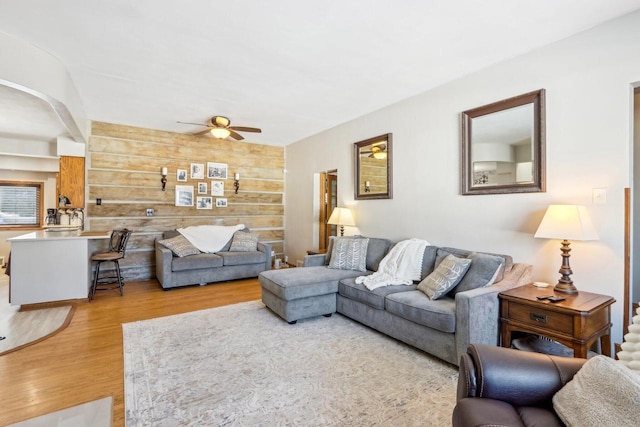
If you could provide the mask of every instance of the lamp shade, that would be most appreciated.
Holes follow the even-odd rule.
[[[534,236],[536,238],[560,239],[569,240],[598,240],[598,235],[592,223],[589,215],[585,207],[580,205],[549,205],[541,222]]]
[[[355,223],[352,214],[351,210],[347,208],[343,208],[335,207],[327,223],[332,225],[351,226],[355,226]]]

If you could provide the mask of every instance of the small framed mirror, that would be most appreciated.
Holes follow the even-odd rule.
[[[355,175],[354,180],[355,200],[376,199],[392,199],[392,134],[389,133],[362,141],[354,143]]]
[[[545,149],[545,90],[535,91],[463,112],[462,117],[462,151],[461,191],[462,195],[538,192],[546,192]]]

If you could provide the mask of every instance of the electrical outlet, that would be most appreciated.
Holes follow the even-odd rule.
[[[96,205],[100,205],[102,204],[102,200],[101,198],[97,198],[96,201]]]
[[[150,208],[146,209],[146,215],[147,217],[151,217],[154,216],[154,209]]]

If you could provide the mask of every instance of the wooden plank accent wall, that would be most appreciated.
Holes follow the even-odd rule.
[[[228,225],[243,223],[260,236],[260,241],[270,243],[278,255],[284,252],[284,148],[241,141],[237,142],[98,122],[93,122],[86,161],[87,167],[87,196],[85,229],[91,231],[106,231],[125,227],[134,230],[128,245],[125,260],[120,263],[126,280],[143,280],[155,277],[155,263],[154,242],[164,231],[194,225],[222,223]],[[228,167],[228,179],[224,180],[224,196],[228,202],[227,208],[219,208],[214,205],[211,210],[197,209],[195,205],[198,182],[206,182],[209,197],[212,179],[191,179],[189,174],[186,182],[177,182],[176,169],[190,170],[191,163],[207,164],[207,162],[226,163]],[[194,207],[177,207],[174,202],[176,184],[194,186]],[[168,167],[166,191],[161,190],[161,167]],[[240,191],[234,194],[233,175],[240,172]],[[146,217],[147,208],[154,208],[154,216]],[[99,197],[102,201],[101,206],[95,203]]]

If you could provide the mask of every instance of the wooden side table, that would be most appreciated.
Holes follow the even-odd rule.
[[[500,293],[502,347],[510,347],[512,342],[512,333],[516,331],[540,335],[557,341],[573,349],[575,357],[586,358],[590,347],[599,339],[603,355],[611,356],[611,340],[610,336],[611,322],[610,307],[616,300],[609,296],[581,291],[577,294],[571,295],[554,292],[552,287],[544,288],[539,288],[529,284]],[[553,303],[547,300],[538,300],[536,296],[554,295],[567,298],[563,301]]]

